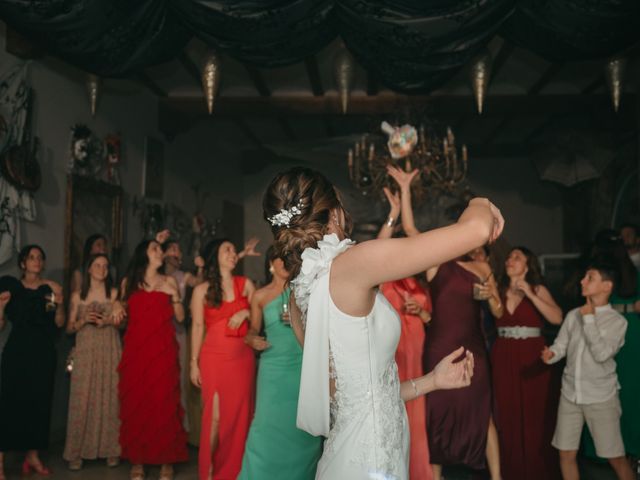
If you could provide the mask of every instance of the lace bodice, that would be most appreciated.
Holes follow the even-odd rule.
[[[400,334],[400,322],[394,310],[381,294],[377,294],[372,311],[364,317],[354,317],[341,312],[331,299],[329,291],[329,274],[332,260],[352,245],[350,240],[339,241],[335,235],[325,236],[318,249],[307,249],[304,253],[301,274],[292,283],[297,302],[307,319],[297,426],[313,434],[326,436],[325,450],[318,467],[317,478],[370,478],[407,479],[408,432],[405,408],[400,396],[400,387],[394,356]],[[329,371],[330,365],[336,389],[333,399],[329,398]]]

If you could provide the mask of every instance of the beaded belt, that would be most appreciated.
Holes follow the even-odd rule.
[[[514,327],[498,327],[497,330],[499,337],[515,339],[523,339],[537,337],[541,336],[541,328],[522,326],[516,326]]]

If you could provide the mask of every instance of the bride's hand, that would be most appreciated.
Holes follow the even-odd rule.
[[[434,386],[438,389],[453,389],[465,387],[470,385],[473,374],[474,366],[474,359],[473,355],[469,350],[465,351],[464,347],[461,347],[456,350],[442,359],[433,369],[434,379]],[[460,360],[454,363],[455,360],[464,354]]]
[[[472,198],[467,207],[460,217],[459,222],[463,222],[478,218],[486,223],[489,228],[488,244],[494,242],[501,234],[504,228],[505,221],[499,209],[486,198]]]

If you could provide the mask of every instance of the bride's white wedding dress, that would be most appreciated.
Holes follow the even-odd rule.
[[[377,293],[372,311],[366,317],[354,317],[341,312],[332,301],[329,291],[329,274],[333,259],[354,244],[349,240],[339,241],[336,235],[326,235],[316,249],[306,249],[302,256],[303,262],[300,274],[292,283],[296,301],[306,319],[305,339],[297,421],[298,427],[312,434],[327,437],[323,454],[318,464],[316,478],[329,480],[388,479],[408,479],[409,434],[405,407],[400,395],[400,385],[394,357],[400,334],[400,321],[395,311],[381,294]],[[329,384],[330,375],[335,381],[336,393],[330,399]]]

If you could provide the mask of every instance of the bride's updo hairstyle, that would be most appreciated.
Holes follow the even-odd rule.
[[[299,274],[302,262],[301,254],[308,247],[315,248],[326,233],[330,222],[338,220],[332,217],[332,211],[342,211],[344,215],[344,235],[350,235],[352,225],[350,217],[344,209],[339,194],[331,182],[319,172],[304,167],[295,167],[276,176],[268,186],[263,199],[263,217],[271,226],[277,256],[283,259],[286,270],[290,273],[290,278],[294,279]],[[284,212],[284,222],[273,223],[272,218]],[[287,215],[293,208],[296,213]]]

